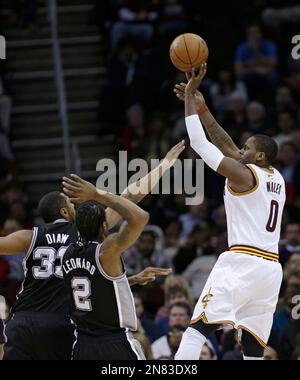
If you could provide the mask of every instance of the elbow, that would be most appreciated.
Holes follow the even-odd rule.
[[[196,141],[195,139],[191,139],[190,142],[190,147],[197,153],[199,153],[199,146],[201,146],[200,142]]]
[[[149,221],[150,216],[149,213],[143,210],[141,217],[141,218],[143,225],[146,225]]]
[[[149,219],[149,213],[143,210],[140,210],[140,211],[137,216],[136,219],[136,221],[137,225],[141,225],[145,226],[148,223]]]

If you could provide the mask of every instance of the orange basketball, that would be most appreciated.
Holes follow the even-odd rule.
[[[209,54],[208,48],[206,42],[199,36],[195,34],[191,33],[186,33],[178,36],[174,39],[170,46],[169,55],[170,53],[170,58],[175,67],[181,71],[186,72],[191,72],[193,68],[197,69],[204,63],[206,62]]]

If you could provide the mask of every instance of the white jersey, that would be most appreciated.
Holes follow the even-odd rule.
[[[285,201],[285,183],[283,178],[279,171],[274,168],[266,169],[253,164],[246,165],[251,171],[255,179],[255,186],[249,191],[238,193],[234,191],[230,188],[227,179],[225,185],[224,198],[227,220],[228,242],[230,251],[242,252],[259,256],[271,259],[278,259],[278,245],[280,234],[282,214]]]

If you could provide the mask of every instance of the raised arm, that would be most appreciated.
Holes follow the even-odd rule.
[[[33,234],[34,233],[30,230],[21,230],[4,237],[0,237],[0,255],[5,255],[21,253],[26,253],[29,249],[31,242]]]
[[[65,194],[70,197],[70,202],[79,203],[89,200],[94,200],[111,209],[120,215],[124,222],[119,232],[115,234],[111,234],[105,241],[106,242],[103,246],[107,252],[110,251],[114,254],[119,255],[130,246],[132,245],[139,236],[143,229],[149,218],[149,214],[132,202],[125,198],[97,189],[90,183],[73,174],[71,178],[64,177],[63,185]]]
[[[160,163],[159,165],[138,181],[129,185],[123,192],[121,196],[135,203],[139,203],[146,195],[150,193],[157,184],[166,171],[170,169],[173,166],[181,152],[185,149],[184,140],[177,144],[169,151],[165,157]],[[113,228],[121,219],[121,216],[109,207],[106,211],[106,216],[109,229]]]
[[[201,79],[199,73],[197,76],[194,70],[185,90],[185,118],[187,130],[190,140],[191,147],[200,155],[207,165],[220,174],[229,179],[230,185],[235,191],[247,191],[253,187],[255,181],[250,169],[233,158],[225,157],[223,153],[214,145],[207,140],[201,123],[197,113],[197,108],[194,95]]]
[[[204,98],[201,92],[197,90],[195,92],[195,99],[196,107],[198,115],[210,138],[213,144],[217,146],[225,156],[238,160],[240,159],[239,149],[234,142],[227,132],[221,127],[212,114],[207,106]],[[175,85],[174,91],[178,99],[185,101],[185,93],[186,83],[182,82]],[[201,79],[200,84],[205,75],[206,71],[206,65],[203,65],[200,70],[199,74]],[[187,78],[190,79],[190,74],[187,74]]]

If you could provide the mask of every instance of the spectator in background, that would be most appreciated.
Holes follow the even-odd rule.
[[[285,264],[284,269],[284,278],[288,278],[291,272],[293,272],[297,267],[300,268],[300,248],[299,251],[294,253],[291,253],[288,259]]]
[[[155,100],[158,96],[161,78],[160,63],[155,49],[144,49],[139,39],[124,39],[118,49],[111,58],[108,64],[107,83],[101,87],[100,101],[101,103],[100,114],[100,118],[103,124],[102,131],[119,134],[125,121],[124,115],[131,106],[137,104],[143,107],[152,107]],[[118,104],[118,112],[115,111],[115,104]]]
[[[165,300],[164,306],[160,307],[156,314],[155,319],[157,322],[163,318],[169,317],[169,308],[175,303],[183,301],[189,305],[191,309],[194,305],[194,299],[193,299],[189,285],[185,278],[181,276],[176,274],[177,275],[169,275],[166,279],[163,285],[164,290]]]
[[[285,64],[285,73],[284,78],[285,76],[285,82],[295,93],[299,93],[300,91],[300,59],[294,59],[291,55],[289,50],[288,52]]]
[[[199,360],[217,360],[217,356],[211,343],[209,342],[211,341],[207,341],[203,346]]]
[[[233,76],[233,75],[229,70],[223,69],[218,74],[218,82],[213,83],[210,88],[209,92],[211,97],[213,106],[217,114],[222,113],[230,109],[230,104],[232,100],[232,96],[238,95],[246,101],[247,101],[248,97],[247,89],[245,85],[242,81],[236,81]]]
[[[24,228],[32,228],[32,221],[28,212],[28,210],[26,206],[25,206],[23,202],[15,202],[11,204],[10,209],[10,213],[12,218],[17,220],[22,226]]]
[[[288,278],[287,276],[286,283],[287,287],[291,286],[300,287],[300,268],[298,267],[297,267],[290,271]]]
[[[140,322],[140,320],[138,320],[138,326],[137,331],[134,332],[133,335],[136,340],[141,344],[143,351],[145,355],[146,360],[152,360],[153,358],[150,341],[143,328]]]
[[[281,112],[290,112],[294,115],[297,115],[298,109],[298,108],[293,98],[292,92],[291,91],[289,87],[285,86],[281,86],[277,88],[275,95],[275,103],[274,107],[271,107],[268,112],[271,124],[272,123],[277,123],[278,121],[278,117]]]
[[[298,223],[290,223],[285,226],[285,228],[283,234],[283,239],[282,243],[283,243],[280,247],[280,262],[281,262],[283,266],[289,259],[292,254],[300,252],[300,224]]]
[[[296,125],[296,121],[292,113],[288,111],[283,111],[279,113],[278,118],[278,126],[280,133],[276,135],[273,137],[277,144],[279,148],[286,142],[288,142],[292,141],[292,134],[295,130]]]
[[[191,314],[191,309],[187,303],[178,302],[172,305],[169,310],[169,327],[170,329],[168,333],[176,326],[181,326],[183,332],[187,328],[190,322]],[[156,340],[152,345],[152,349],[154,360],[162,356],[170,356],[170,348],[167,334]],[[176,353],[174,352],[172,355]]]
[[[150,340],[151,344],[153,342],[163,335],[163,333],[160,329],[154,322],[154,321],[150,319],[146,316],[144,312],[144,308],[142,298],[138,293],[133,294],[134,298],[135,306],[137,318],[138,318],[145,333]]]
[[[158,19],[158,14],[156,10],[151,8],[151,1],[143,0],[136,1],[134,0],[121,0],[121,5],[118,12],[118,21],[112,24],[111,33],[111,50],[115,51],[118,47],[121,41],[128,37],[141,38],[145,43],[149,43],[152,39],[154,35],[153,21],[154,22]]]
[[[275,28],[279,28],[280,24],[285,23],[289,23],[293,22],[296,23],[300,21],[300,6],[296,2],[290,1],[280,1],[276,1],[266,2],[267,7],[263,10],[262,14],[262,18],[264,23],[271,26]]]
[[[287,286],[285,290],[283,299],[284,303],[282,308],[276,311],[274,315],[274,319],[272,328],[269,340],[269,344],[270,344],[278,351],[280,348],[280,343],[282,339],[283,333],[285,328],[292,319],[291,313],[292,309],[295,305],[293,304],[292,300],[295,295],[300,294],[300,288],[296,286]]]
[[[296,181],[295,180],[299,175],[299,163],[297,157],[298,152],[295,145],[291,142],[286,142],[281,144],[277,160],[278,162],[278,169],[281,173],[285,181],[286,189],[286,204],[293,202],[295,195],[300,193],[300,189],[295,188]]]
[[[224,112],[223,116],[220,120],[224,128],[230,135],[234,140],[239,141],[240,137],[240,134],[244,131],[246,126],[247,126],[246,109],[247,102],[243,94],[237,92],[231,95],[229,100],[228,111]]]
[[[123,256],[127,271],[127,273],[130,277],[130,275],[136,273],[145,268],[149,266],[152,267],[160,267],[163,260],[164,259],[161,251],[156,250],[155,245],[155,236],[153,232],[149,231],[144,231],[134,246],[129,249],[125,252]],[[137,269],[140,268],[140,270]]]
[[[26,252],[20,252],[20,254],[16,254],[12,255],[4,256],[7,261],[8,261],[10,268],[10,273],[9,278],[13,281],[17,281],[15,282],[20,283],[23,281],[24,277],[23,266],[23,262],[24,256]],[[22,229],[23,227],[16,219],[10,218],[5,221],[4,226],[2,232],[2,236],[6,236],[18,231]]]
[[[163,255],[165,258],[168,267],[172,268],[174,270],[173,262],[173,258],[177,255],[180,244],[179,238],[182,227],[181,223],[175,220],[170,222],[165,231],[165,245]]]
[[[179,285],[175,285],[169,289],[167,294],[165,294],[166,300],[166,304],[169,308],[173,305],[179,303],[184,303],[188,305],[192,309],[194,305],[194,303],[190,298],[189,300],[189,295],[186,289]],[[160,309],[156,315],[156,318],[157,324],[160,330],[165,334],[169,331],[170,325],[170,320],[169,313],[164,317],[162,317],[162,308],[160,308]]]
[[[177,255],[174,257],[173,262],[176,273],[182,274],[194,260],[203,255],[210,254],[214,249],[211,245],[211,239],[213,231],[210,224],[206,222],[201,222],[195,229],[182,246],[178,251]],[[185,277],[190,281],[192,277]]]
[[[269,87],[274,88],[277,83],[277,74],[276,70],[277,62],[277,47],[274,42],[264,39],[262,33],[261,28],[257,25],[250,25],[247,30],[247,40],[239,45],[238,46],[235,53],[235,69],[237,77],[246,83],[249,93],[251,99],[256,99],[263,95],[268,88]]]
[[[178,349],[185,329],[183,326],[179,325],[174,325],[170,330],[166,336],[164,337],[164,341],[159,341],[155,342],[152,346],[153,354],[153,358],[157,360],[161,360],[165,359],[169,360],[173,360],[176,353]]]
[[[204,254],[199,257],[193,260],[182,274],[187,280],[191,286],[192,292],[194,299],[197,299],[201,293],[208,278],[211,271],[217,260],[217,254]]]
[[[282,360],[289,360],[291,357],[295,349],[300,346],[300,320],[299,318],[297,319],[291,319],[289,323],[285,326],[280,344],[279,359]]]
[[[146,360],[153,360],[153,356],[151,348],[151,344],[147,336],[144,334],[138,331],[133,334],[134,338],[140,343],[145,356]]]
[[[197,225],[207,219],[207,201],[204,200],[201,204],[197,204],[189,206],[189,210],[187,213],[180,215],[179,220],[182,226],[182,229],[180,237],[183,242],[186,241],[189,236],[193,231]]]
[[[188,26],[186,18],[187,18],[186,14],[185,3],[180,0],[162,0],[160,3],[160,9],[159,26],[160,34],[162,34],[164,39],[170,39],[179,34],[184,33]]]
[[[259,102],[255,101],[249,102],[246,108],[247,122],[247,129],[253,134],[260,134],[265,133],[266,123],[265,125],[266,110],[263,104]]]
[[[149,138],[149,131],[145,123],[145,115],[143,107],[139,104],[135,104],[128,108],[126,114],[127,122],[127,126],[123,129],[122,136],[122,146],[128,153],[130,157],[143,157],[147,153],[147,149],[145,149],[145,145],[148,144]]]
[[[222,345],[222,350],[221,359],[224,360],[243,360],[243,355],[241,350],[241,346],[238,341],[238,336],[237,338],[238,333],[235,329],[230,329],[223,334]]]

